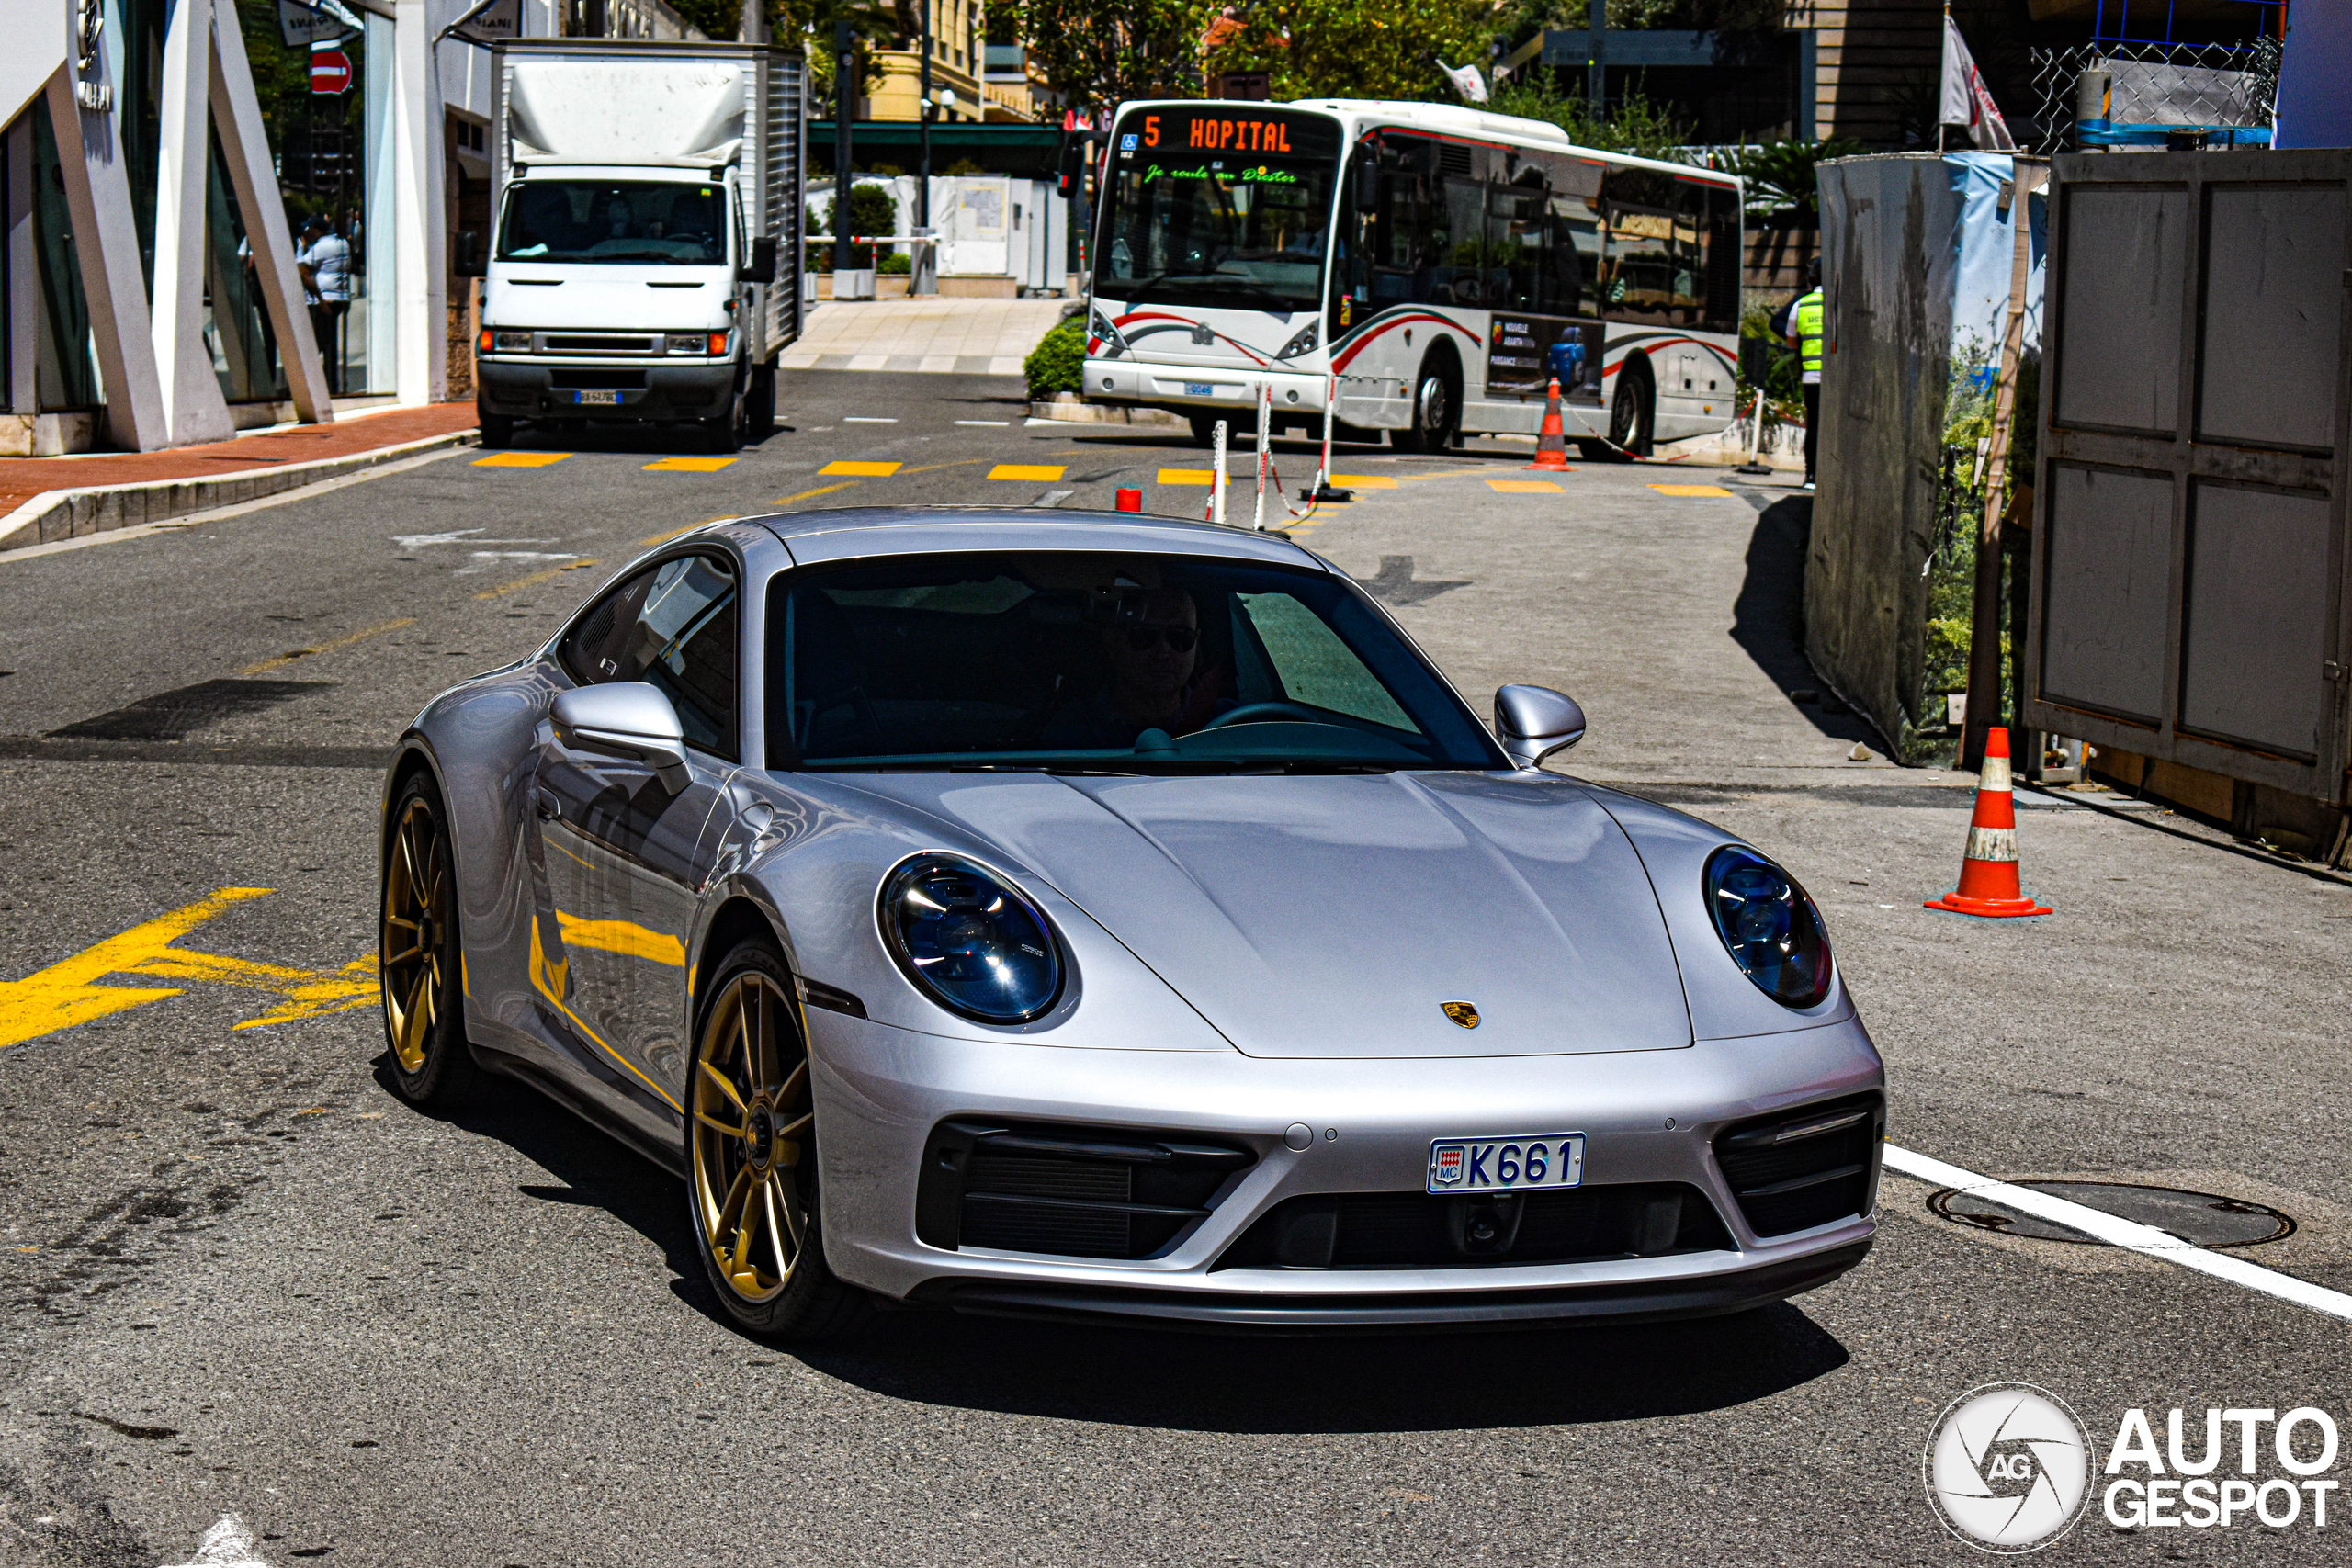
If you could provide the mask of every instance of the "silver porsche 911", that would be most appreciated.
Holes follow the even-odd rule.
[[[632,563],[537,654],[435,698],[401,739],[384,797],[380,960],[392,1079],[417,1102],[460,1094],[479,1069],[515,1076],[682,1175],[703,1260],[720,1303],[746,1330],[804,1339],[846,1329],[880,1303],[1282,1327],[1684,1316],[1737,1310],[1822,1285],[1870,1248],[1883,1122],[1882,1064],[1843,987],[1813,902],[1771,860],[1702,821],[1537,766],[1584,734],[1584,714],[1557,692],[1503,687],[1492,732],[1357,583],[1283,537],[1120,513],[897,508],[804,513],[707,525]]]

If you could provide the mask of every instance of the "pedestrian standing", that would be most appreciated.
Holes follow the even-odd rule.
[[[305,224],[297,261],[315,333],[333,393],[342,395],[342,355],[337,352],[340,324],[351,303],[350,243],[337,233],[333,220],[313,216]]]
[[[1789,344],[1799,354],[1802,389],[1805,416],[1804,490],[1815,490],[1818,439],[1825,296],[1821,284],[1821,265],[1818,255],[1807,261],[1805,277],[1809,291],[1794,300],[1787,317],[1786,335]]]

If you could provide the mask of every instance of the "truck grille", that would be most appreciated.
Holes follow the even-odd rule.
[[[646,373],[642,370],[614,370],[591,367],[555,367],[548,371],[551,388],[575,389],[642,389],[646,385]]]
[[[1883,1101],[1874,1094],[1812,1106],[1736,1125],[1717,1136],[1714,1145],[1717,1160],[1749,1226],[1758,1237],[1771,1237],[1870,1213],[1873,1205],[1883,1129]]]
[[[545,352],[650,354],[659,351],[661,340],[641,335],[594,334],[573,333],[570,334],[546,333],[540,339]]]
[[[917,1193],[917,1235],[928,1245],[952,1250],[967,1247],[1099,1258],[1141,1258],[1165,1251],[1210,1213],[1234,1177],[1256,1163],[1254,1153],[1215,1141],[1139,1134],[1131,1131],[956,1120],[939,1124],[927,1143]]]
[[[1611,1185],[1539,1192],[1436,1196],[1419,1191],[1317,1195],[1289,1199],[1260,1217],[1212,1268],[1337,1269],[1414,1269],[1510,1266],[1600,1260],[1731,1248],[1730,1235],[1702,1192],[1683,1183]]]

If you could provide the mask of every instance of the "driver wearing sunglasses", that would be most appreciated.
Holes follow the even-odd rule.
[[[1062,710],[1046,728],[1046,742],[1057,748],[1089,749],[1132,746],[1143,729],[1157,728],[1175,736],[1195,730],[1230,703],[1219,700],[1207,690],[1210,681],[1194,679],[1200,654],[1197,608],[1190,592],[1162,588],[1145,596],[1137,619],[1103,629],[1102,644],[1111,679],[1091,696]]]

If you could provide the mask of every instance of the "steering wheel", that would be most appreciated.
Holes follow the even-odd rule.
[[[1202,727],[1202,732],[1234,725],[1285,719],[1319,724],[1329,722],[1318,715],[1298,705],[1284,701],[1274,700],[1244,704],[1224,713]]]

